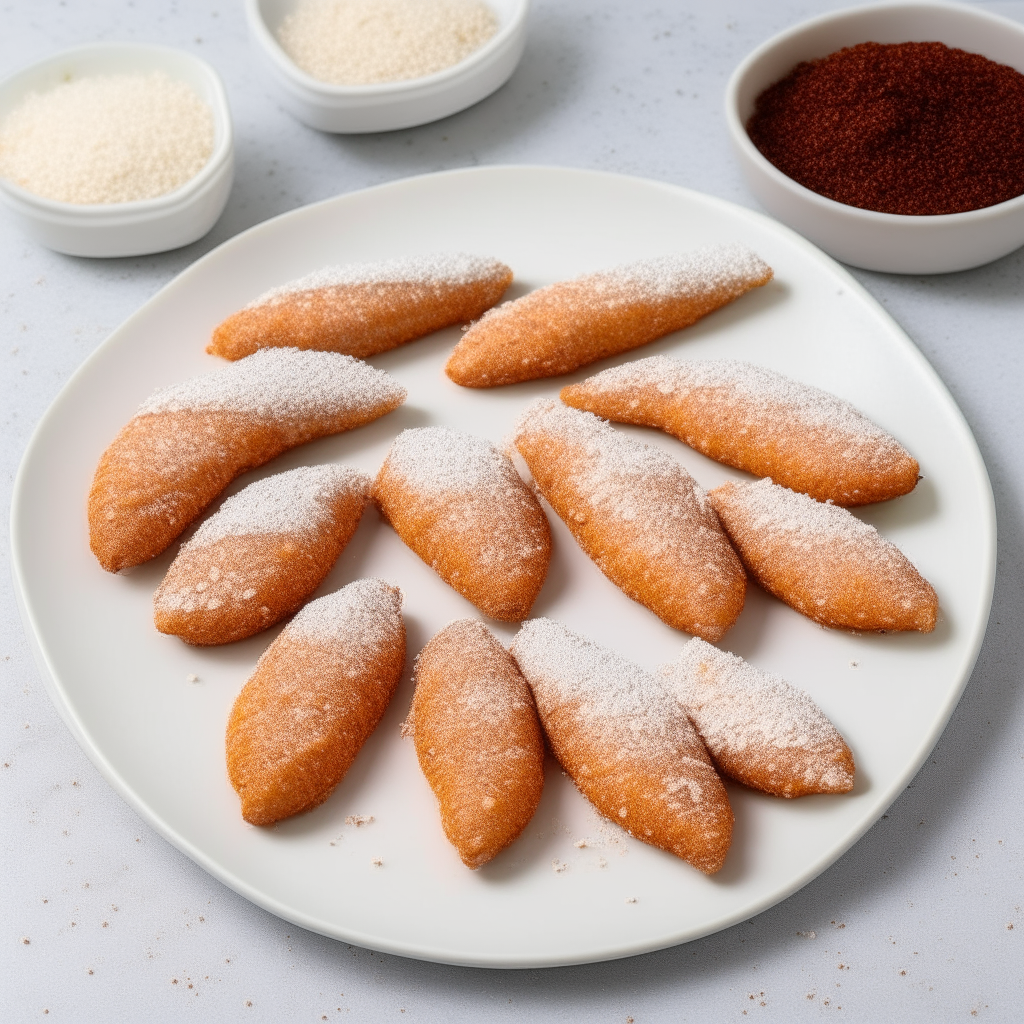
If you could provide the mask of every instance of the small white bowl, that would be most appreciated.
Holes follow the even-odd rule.
[[[507,81],[521,59],[525,44],[529,0],[486,0],[500,23],[497,32],[482,47],[457,64],[429,76],[409,80],[368,85],[347,86],[324,83],[302,71],[283,50],[275,37],[282,20],[297,6],[297,0],[245,0],[250,33],[263,54],[284,106],[302,122],[321,131],[352,134],[387,131],[417,126],[449,116],[484,99]]]
[[[980,54],[1024,73],[1024,25],[968,6],[930,2],[902,2],[845,10],[817,17],[778,34],[752,52],[733,73],[726,90],[725,111],[730,133],[748,185],[766,210],[841,261],[865,269],[894,273],[927,274],[966,270],[998,259],[1024,244],[1024,195],[975,211],[937,216],[904,216],[866,210],[839,203],[803,187],[776,168],[756,148],[744,129],[760,93],[803,61],[824,57],[842,48],[869,41],[884,43],[935,41]]]
[[[121,257],[156,253],[184,246],[207,234],[223,211],[232,185],[234,165],[231,118],[220,76],[204,61],[185,52],[161,46],[120,43],[100,43],[66,50],[16,73],[0,83],[0,121],[32,91],[43,92],[71,79],[100,74],[136,74],[160,71],[191,86],[213,111],[215,133],[213,154],[200,172],[175,191],[151,199],[111,204],[74,204],[43,198],[0,176],[0,197],[24,232],[49,248],[69,255],[95,257]]]

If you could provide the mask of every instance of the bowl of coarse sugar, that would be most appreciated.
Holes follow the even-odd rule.
[[[501,87],[514,72],[524,51],[529,0],[245,0],[249,32],[285,108],[306,124],[322,131],[341,133],[369,133],[412,127],[447,117],[480,101]]]
[[[161,46],[125,43],[103,43],[68,49],[0,81],[0,200],[24,232],[51,249],[75,256],[104,257],[134,256],[170,250],[194,242],[210,230],[224,209],[233,181],[233,149],[231,119],[223,87],[214,69],[192,54]]]
[[[845,263],[867,269],[892,273],[929,274],[964,270],[999,259],[1024,243],[1024,24],[972,7],[936,2],[902,2],[867,6],[823,15],[784,31],[755,49],[734,72],[726,90],[726,118],[743,173],[756,198],[772,214]]]

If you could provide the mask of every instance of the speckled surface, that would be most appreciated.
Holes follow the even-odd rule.
[[[843,1019],[921,1021],[1019,1018],[1024,997],[1024,827],[1019,809],[1024,762],[1024,421],[1019,398],[1024,337],[1024,250],[986,268],[938,278],[902,278],[855,272],[922,348],[954,394],[977,437],[995,489],[1000,535],[995,605],[979,665],[946,732],[923,770],[882,821],[834,866],[790,900],[746,923],[686,946],[615,963],[545,971],[505,972],[450,968],[376,954],[297,930],[229,892],[149,830],[107,786],[68,734],[44,692],[17,614],[4,544],[0,602],[0,1018],[13,1021],[194,1020],[627,1021]],[[437,124],[383,136],[323,136],[294,122],[269,96],[238,5],[182,0],[165,4],[21,0],[0,5],[0,75],[67,46],[98,39],[156,41],[198,52],[224,76],[236,123],[237,181],[227,210],[209,237],[176,253],[129,260],[85,261],[43,251],[6,224],[0,230],[0,460],[5,516],[15,471],[33,427],[71,373],[106,335],[176,273],[221,241],[269,217],[338,193],[417,173],[483,163],[568,164],[662,178],[754,207],[730,154],[720,108],[725,79],[744,53],[782,27],[842,3],[736,0],[728,4],[536,0],[526,58],[507,87],[475,108]],[[979,5],[1024,21],[1024,2]]]

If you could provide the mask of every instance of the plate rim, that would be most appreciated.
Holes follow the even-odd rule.
[[[405,177],[328,198],[284,212],[254,225],[220,244],[175,275],[122,322],[87,356],[58,392],[35,427],[21,459],[12,490],[10,521],[11,569],[19,612],[47,693],[81,749],[112,788],[160,836],[227,887],[273,915],[326,937],[403,957],[458,966],[512,969],[532,969],[604,962],[669,948],[715,933],[756,916],[793,895],[845,855],[879,819],[914,778],[943,733],[971,677],[987,631],[994,591],[997,548],[997,522],[991,481],[974,434],[948,388],[903,328],[845,267],[790,228],[757,210],[679,185],[640,176],[560,166],[503,164],[452,169]],[[834,271],[891,333],[969,440],[969,454],[983,486],[984,528],[990,538],[979,577],[983,598],[972,621],[963,626],[969,637],[957,670],[959,678],[904,770],[876,798],[860,823],[839,843],[809,865],[796,879],[735,911],[670,937],[631,943],[591,955],[530,957],[524,954],[480,954],[470,957],[444,948],[387,939],[338,926],[287,907],[224,868],[165,822],[132,788],[88,736],[49,660],[26,589],[26,569],[19,540],[28,516],[25,493],[33,463],[63,405],[92,364],[128,330],[145,309],[170,290],[199,273],[208,261],[268,230],[282,220],[328,206],[344,206],[367,194],[397,189],[431,179],[496,176],[509,173],[600,179],[648,186],[756,220]]]

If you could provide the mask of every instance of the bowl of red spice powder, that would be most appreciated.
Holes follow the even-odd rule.
[[[820,16],[778,34],[750,54],[735,71],[726,90],[726,117],[748,186],[768,211],[843,262],[867,269],[895,273],[928,274],[964,270],[996,260],[1024,244],[1024,24],[966,6],[929,2],[906,2],[863,7]]]

